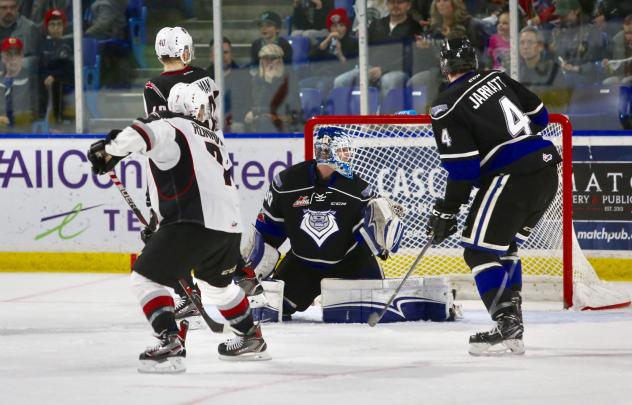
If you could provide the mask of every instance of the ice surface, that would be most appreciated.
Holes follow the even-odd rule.
[[[263,330],[273,359],[267,362],[249,363],[221,362],[216,355],[216,346],[230,335],[215,335],[206,329],[190,331],[187,341],[187,372],[179,375],[147,375],[136,372],[137,355],[146,347],[156,342],[131,292],[125,275],[103,274],[82,274],[0,273],[0,404],[269,404],[316,405],[417,404],[557,404],[632,404],[632,310],[597,312],[562,311],[558,303],[525,303],[525,357],[475,358],[467,354],[468,334],[491,327],[488,316],[479,302],[463,301],[465,319],[454,323],[415,323],[380,324],[373,328],[363,324],[327,325],[319,323],[319,308],[314,307],[290,323],[265,325]]]

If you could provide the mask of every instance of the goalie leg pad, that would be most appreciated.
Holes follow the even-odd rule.
[[[265,293],[257,296],[250,297],[253,318],[255,321],[266,322],[282,322],[284,295],[284,289],[285,283],[280,280],[262,281],[262,284]]]
[[[242,257],[245,262],[245,267],[252,269],[255,273],[258,279],[264,279],[273,271],[279,258],[279,251],[265,242],[263,237],[259,231],[253,227],[253,231],[248,238],[246,243],[241,250]]]
[[[369,316],[373,313],[381,310],[401,281],[401,279],[371,280],[352,280],[324,279],[321,283],[323,315],[323,321],[327,323],[352,323],[367,322]],[[454,305],[453,296],[447,279],[443,277],[411,277],[402,288],[398,296],[391,304],[380,322],[384,323],[422,320],[439,321],[454,320]]]

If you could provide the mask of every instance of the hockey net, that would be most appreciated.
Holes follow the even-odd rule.
[[[327,116],[311,118],[305,126],[305,159],[313,159],[313,136],[320,126],[334,126],[343,128],[352,138],[354,172],[374,186],[377,192],[404,206],[406,211],[404,221],[406,229],[399,251],[381,264],[386,278],[398,278],[404,276],[425,242],[425,224],[436,199],[443,196],[447,174],[441,167],[433,136],[429,115],[415,116]],[[579,247],[572,228],[572,131],[569,121],[561,115],[551,115],[551,122],[541,134],[557,145],[563,157],[563,163],[559,166],[560,186],[555,199],[528,240],[519,247],[523,270],[523,294],[526,299],[547,300],[562,300],[566,308],[589,309],[615,308],[630,305],[630,296],[615,287],[601,281]],[[416,267],[415,276],[447,276],[456,290],[458,298],[474,298],[478,296],[469,268],[464,262],[458,237],[451,237],[438,246],[433,246]],[[459,226],[461,230],[468,211],[463,209],[459,217]]]

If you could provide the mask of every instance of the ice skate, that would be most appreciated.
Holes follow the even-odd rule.
[[[185,295],[186,296],[181,296],[179,301],[175,308],[175,317],[176,321],[187,319],[190,323],[189,329],[194,330],[200,329],[204,327],[204,322],[199,312],[189,297]],[[199,298],[200,293],[196,286],[192,291],[193,295]]]
[[[508,314],[499,316],[497,322],[497,326],[487,332],[480,332],[470,336],[470,344],[469,353],[474,356],[492,356],[515,355],[522,355],[525,351],[522,339],[523,335],[523,325],[517,314]]]
[[[140,354],[138,371],[142,373],[178,373],[183,372],[187,369],[184,360],[186,356],[185,341],[188,328],[188,321],[184,320],[180,323],[180,332],[170,332],[164,331],[156,337],[161,341],[156,346],[148,348],[144,352]]]
[[[519,318],[521,323],[523,322],[522,305],[522,299],[520,291],[513,291],[511,301],[514,306],[516,310],[516,313]]]
[[[219,358],[222,360],[233,361],[255,361],[268,360],[271,358],[267,350],[267,345],[261,334],[260,326],[256,323],[247,334],[243,335],[238,334],[235,338],[231,339],[224,343],[221,343],[218,347]]]

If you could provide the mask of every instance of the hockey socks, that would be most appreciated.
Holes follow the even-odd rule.
[[[505,256],[501,256],[500,260],[503,266],[507,272],[508,276],[507,288],[518,292],[522,290],[522,266],[520,258],[515,251],[510,250]]]
[[[480,296],[492,318],[496,319],[497,314],[506,307],[511,306],[511,290],[507,289],[506,286],[508,279],[508,275],[504,267],[498,262],[491,262],[482,264],[471,269],[474,277]]]
[[[144,314],[151,325],[156,334],[160,334],[166,331],[167,333],[178,332],[178,328],[176,323],[174,314],[175,308],[174,301],[167,288],[155,282],[136,272],[132,272],[130,277],[132,288],[140,303]]]
[[[236,293],[233,299],[224,304],[218,304],[218,310],[234,330],[246,335],[253,325],[253,320],[248,299],[246,297],[245,293],[241,288],[237,287],[235,291]],[[231,284],[229,288],[234,289],[235,285]]]

